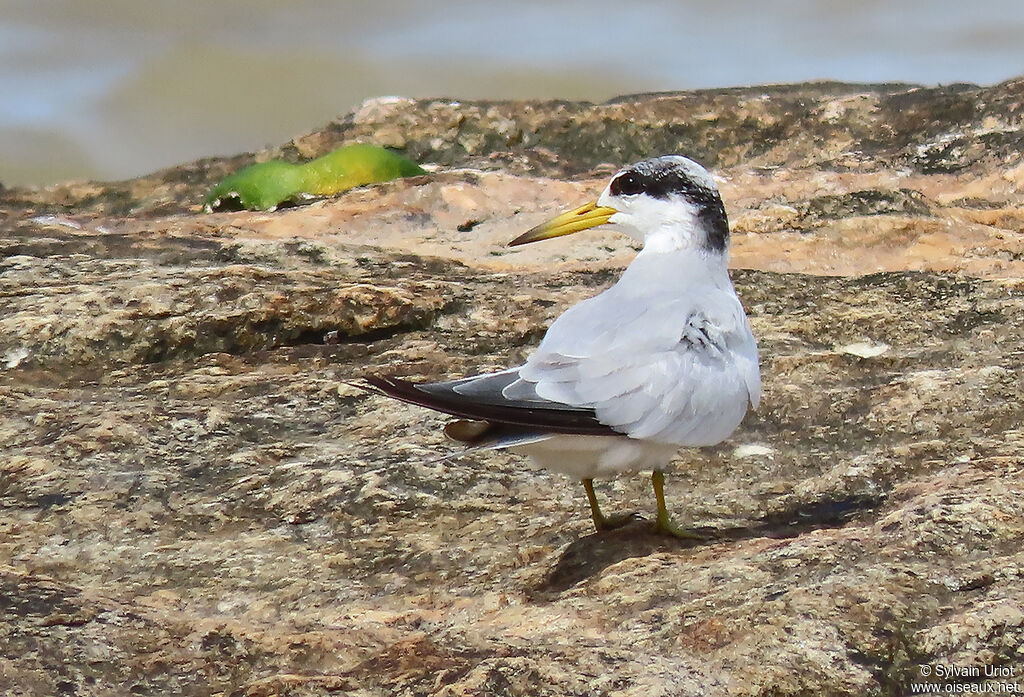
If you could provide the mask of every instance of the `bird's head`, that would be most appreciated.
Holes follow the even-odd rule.
[[[509,243],[513,246],[564,235],[606,224],[615,227],[640,242],[670,249],[689,248],[706,252],[724,254],[728,248],[729,228],[725,210],[714,180],[702,166],[690,159],[677,155],[667,155],[638,162],[618,172],[595,201],[560,215],[534,228]]]

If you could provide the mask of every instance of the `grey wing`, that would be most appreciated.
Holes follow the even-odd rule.
[[[452,382],[428,383],[416,383],[396,377],[367,375],[352,385],[403,401],[462,418],[498,426],[505,426],[521,435],[527,433],[533,434],[554,433],[590,435],[617,435],[616,431],[599,421],[593,409],[536,399],[524,400],[503,397],[501,393],[491,391],[507,379],[501,372]],[[455,388],[464,388],[475,383],[479,389],[479,394],[465,394]]]
[[[710,287],[681,298],[676,294],[643,298],[643,302],[623,303],[621,298],[598,296],[574,307],[553,324],[537,352],[518,371],[518,379],[503,387],[503,395],[512,399],[539,399],[593,409],[599,421],[628,436],[681,445],[710,445],[720,442],[736,428],[749,406],[759,404],[760,377],[756,344],[740,302],[732,292]]]

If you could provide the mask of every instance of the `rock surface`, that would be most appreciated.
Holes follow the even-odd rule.
[[[901,695],[934,665],[1013,667],[1019,685],[1024,661],[1024,429],[1024,241],[1023,80],[986,88],[817,84],[627,97],[605,104],[379,100],[276,151],[190,164],[129,182],[1,191],[0,332],[0,693],[15,695]],[[372,370],[434,379],[505,366],[524,357],[563,308],[606,287],[634,252],[615,234],[597,232],[510,251],[503,243],[557,210],[593,197],[616,166],[663,151],[688,153],[715,168],[733,224],[734,278],[762,347],[763,406],[721,447],[681,453],[667,488],[675,514],[712,535],[708,542],[682,543],[653,537],[643,521],[612,533],[593,534],[581,486],[503,453],[448,454],[440,417],[352,389],[345,381]],[[437,171],[271,214],[198,212],[206,188],[236,166],[272,157],[308,158],[360,139],[396,147]],[[599,485],[607,510],[653,511],[648,483],[639,475]]]

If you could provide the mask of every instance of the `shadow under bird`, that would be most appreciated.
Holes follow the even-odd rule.
[[[680,448],[716,445],[732,434],[750,406],[757,408],[761,389],[757,345],[728,273],[729,231],[726,213],[714,180],[704,168],[687,157],[668,155],[639,162],[617,172],[596,201],[559,215],[510,242],[516,246],[610,224],[644,245],[614,286],[568,309],[551,325],[536,351],[519,367],[447,382],[415,383],[395,377],[369,376],[361,387],[401,400],[460,418],[444,427],[448,437],[478,448],[506,448],[529,456],[541,466],[583,480],[596,529],[604,531],[627,523],[633,515],[607,517],[600,511],[592,479],[651,469],[657,504],[655,531],[679,537],[696,537],[670,519],[664,500],[664,471]]]

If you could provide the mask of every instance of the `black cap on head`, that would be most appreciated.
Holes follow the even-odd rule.
[[[614,196],[646,195],[656,199],[667,199],[671,196],[681,197],[697,207],[698,215],[706,230],[708,238],[708,246],[715,251],[723,251],[727,245],[729,234],[727,215],[713,179],[707,171],[693,160],[677,155],[669,155],[642,161],[622,170],[611,182],[609,192]]]

